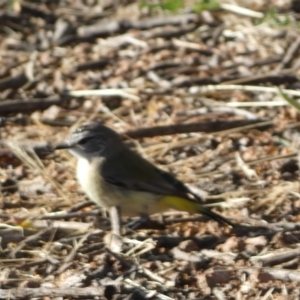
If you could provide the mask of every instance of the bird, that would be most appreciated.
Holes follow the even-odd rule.
[[[214,212],[201,204],[202,198],[197,194],[191,191],[183,182],[179,180],[172,174],[157,167],[130,148],[125,144],[121,136],[115,131],[99,122],[83,125],[72,131],[64,142],[56,145],[55,150],[62,149],[66,149],[78,159],[77,164],[77,179],[83,190],[90,200],[96,204],[107,210],[116,207],[120,210],[121,214],[127,216],[135,216],[150,215],[172,209],[205,215],[216,221],[228,224],[234,228],[235,224],[221,215]]]

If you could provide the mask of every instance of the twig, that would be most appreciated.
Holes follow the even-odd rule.
[[[249,111],[241,109],[237,109],[234,107],[238,107],[240,103],[241,104],[241,108],[245,102],[234,102],[237,105],[232,105],[232,101],[228,103],[207,103],[203,103],[209,107],[205,107],[188,111],[179,111],[175,114],[178,116],[186,116],[190,117],[208,114],[208,113],[221,114],[226,114],[242,116],[249,120],[259,120],[259,118],[253,113]],[[259,103],[257,102],[250,102],[252,103]],[[283,103],[286,104],[285,100]],[[191,97],[191,95],[188,96]],[[230,107],[225,107],[228,106]]]
[[[134,244],[135,246],[128,251],[125,255],[128,256],[134,255],[135,256],[139,256],[155,248],[156,244],[151,238],[145,240],[141,242],[139,241],[126,238],[127,239],[123,239],[123,242],[126,243],[130,244]],[[140,251],[137,251],[138,250]]]
[[[130,99],[136,101],[140,101],[140,97],[139,97],[133,94],[136,93],[136,90],[130,89],[102,89],[100,90],[83,90],[71,91],[65,92],[65,95],[74,97],[93,96],[118,96]]]
[[[202,44],[200,44],[189,42],[182,40],[177,39],[173,38],[172,41],[173,45],[179,48],[184,48],[198,51],[198,52],[203,54],[206,55],[212,55],[215,53],[207,47]]]
[[[125,283],[129,285],[140,289],[145,292],[149,293],[150,291],[148,290],[144,287],[138,283],[128,278],[127,277],[124,281]],[[167,296],[160,293],[156,293],[155,296],[157,299],[162,300],[176,300],[173,298],[171,298]]]
[[[246,102],[230,102],[226,104],[227,106],[232,107],[275,107],[279,106],[281,107],[285,106],[289,106],[289,102],[288,104],[287,101],[280,100],[277,100],[273,101],[264,101],[254,102],[250,101]]]
[[[279,93],[278,88],[276,87],[266,87],[258,86],[238,85],[225,85],[219,84],[221,85],[212,85],[202,86],[199,88],[200,94],[201,96],[204,93],[215,91],[237,90],[242,90],[250,92],[264,92]],[[300,91],[297,90],[283,89],[281,91],[286,94],[289,95],[296,96],[300,96]]]
[[[83,244],[85,242],[89,235],[89,233],[87,233],[77,242],[75,238],[73,241],[74,246],[68,255],[64,258],[63,263],[56,272],[56,275],[60,274],[65,271],[69,263],[73,260],[74,260],[75,256],[76,255],[78,250]]]
[[[269,298],[273,292],[275,288],[276,287],[272,287],[266,292],[268,293],[264,293],[266,294],[261,298],[261,300],[265,300],[269,299]],[[274,298],[273,296],[272,298]]]
[[[299,49],[300,45],[300,37],[297,37],[296,39],[290,46],[286,52],[286,53],[282,61],[277,67],[275,71],[276,72],[278,73],[279,72],[290,63],[293,58],[296,57],[296,54]]]
[[[14,76],[0,80],[0,91],[1,91],[12,88],[15,89],[17,89],[23,86],[28,82],[28,78],[25,73],[21,73]],[[0,110],[1,111],[2,111],[1,107]],[[1,105],[3,103],[2,101]]]
[[[101,286],[96,287],[92,287],[78,288],[74,287],[70,288],[56,288],[58,287],[50,288],[41,287],[39,288],[22,288],[4,289],[0,289],[0,299],[20,299],[37,298],[48,297],[52,298],[61,297],[70,297],[74,299],[83,298],[100,297],[102,298],[97,298],[103,300],[107,299],[104,294],[106,288]]]
[[[48,108],[53,105],[55,105],[62,106],[65,102],[65,100],[58,98],[48,98],[46,99],[36,99],[28,101],[20,100],[15,100],[11,101],[11,100],[4,101],[0,103],[0,116],[4,116],[8,114],[15,113],[21,113],[19,112],[28,113],[32,113],[33,111],[40,110],[44,110]]]
[[[264,14],[260,12],[258,12],[245,8],[236,5],[224,3],[220,3],[221,8],[228,11],[239,14],[245,16],[254,18],[258,18],[260,19],[264,17]]]
[[[70,233],[78,232],[82,233],[83,232],[87,232],[92,226],[91,224],[82,222],[70,221],[53,221],[51,224],[52,228],[64,231]],[[49,222],[45,220],[35,220],[31,221],[31,226],[39,230],[45,229],[49,227]]]
[[[94,210],[96,211],[77,212],[73,212],[67,213],[69,212],[62,211],[51,213],[49,213],[38,218],[41,220],[53,220],[62,219],[79,218],[83,218],[89,216],[95,216],[99,215],[99,210]]]
[[[132,29],[145,30],[157,27],[165,26],[170,25],[177,26],[181,24],[185,24],[193,22],[197,22],[198,18],[197,14],[187,14],[183,15],[169,16],[146,18],[141,20],[124,20],[107,22],[107,21],[96,24],[89,26],[81,26],[78,31],[78,35],[82,38],[87,37],[92,38],[101,37],[115,33],[123,31],[126,29],[128,30]]]
[[[283,252],[282,250],[273,251],[270,253],[262,255],[252,256],[249,260],[256,265],[267,266],[271,266],[284,263],[285,262],[289,261],[300,255],[300,249],[291,249],[293,250],[288,250]]]
[[[15,143],[10,141],[11,142],[6,142],[6,143],[14,154],[17,157],[26,164],[29,168],[34,169],[39,171],[39,173],[51,183],[61,197],[66,200],[67,198],[61,187],[57,182],[57,181],[50,176],[49,175],[46,170],[45,167],[40,159],[33,149],[28,147],[27,152],[26,150]]]
[[[53,228],[48,226],[47,228],[37,233],[26,238],[26,239],[19,243],[17,247],[10,253],[10,257],[13,258],[15,258],[16,254],[23,249],[26,245],[26,244],[35,243],[39,242],[44,235],[50,234],[53,229]]]
[[[238,168],[242,168],[241,169],[246,176],[249,180],[258,180],[259,178],[256,172],[247,165],[238,152],[235,153],[235,157],[237,164]]]
[[[134,131],[128,131],[124,134],[132,138],[150,137],[174,134],[186,133],[195,132],[202,132],[209,133],[228,130],[232,128],[237,129],[235,128],[245,127],[253,125],[266,126],[266,127],[270,126],[270,122],[263,122],[265,120],[257,119],[255,120],[243,120],[223,121],[225,120],[219,121],[220,120],[212,121],[207,121],[204,123],[200,123],[178,124],[163,126],[155,126],[147,128],[142,128],[138,130]]]
[[[197,143],[199,141],[199,137],[189,137],[191,138],[182,139],[174,142],[167,145],[164,143],[157,144],[149,147],[147,148],[147,152],[152,152],[152,156],[154,151],[161,151],[164,149],[169,150],[186,146]],[[218,131],[213,133],[213,135],[226,136],[229,134],[236,132],[239,132],[244,130],[248,130],[254,128],[261,128],[266,127],[273,126],[273,121],[267,121],[265,122],[260,122],[249,125],[247,125],[230,129]],[[248,122],[251,123],[251,121]]]

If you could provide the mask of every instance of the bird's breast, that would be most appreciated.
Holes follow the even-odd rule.
[[[162,211],[166,208],[161,206],[160,196],[153,193],[131,190],[113,185],[105,181],[100,173],[102,160],[101,159],[90,161],[79,157],[77,165],[77,179],[83,190],[91,200],[102,207],[107,209],[113,206],[119,206],[123,214],[129,216],[135,216],[142,213],[151,214]]]
[[[82,188],[85,193],[92,201],[101,206],[107,207],[106,202],[107,198],[103,193],[103,180],[100,174],[100,166],[101,160],[95,160],[90,162],[89,160],[83,158],[79,158],[77,164],[77,177],[78,181]]]

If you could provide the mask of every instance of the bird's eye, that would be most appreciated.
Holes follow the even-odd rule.
[[[86,144],[90,139],[91,141],[91,137],[87,137],[83,138],[80,140],[78,142],[79,145],[83,145]]]

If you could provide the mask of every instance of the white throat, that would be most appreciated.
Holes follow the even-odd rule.
[[[78,157],[77,166],[77,179],[85,193],[89,190],[90,180],[89,176],[90,172],[90,164],[88,160],[84,158],[80,157]]]

